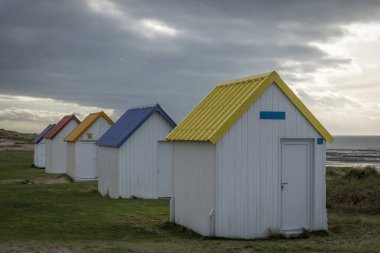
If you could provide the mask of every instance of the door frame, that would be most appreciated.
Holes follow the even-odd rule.
[[[315,142],[314,138],[293,138],[286,137],[280,138],[279,153],[279,196],[279,229],[281,233],[286,234],[294,234],[301,233],[304,231],[289,230],[283,229],[282,224],[283,226],[283,206],[282,201],[283,197],[282,192],[282,175],[283,170],[282,157],[283,143],[288,142],[299,143],[303,143],[308,142],[310,146],[309,155],[309,169],[307,172],[307,176],[308,186],[307,188],[309,197],[307,202],[307,215],[306,213],[307,218],[308,226],[307,230],[311,230],[313,226],[314,208],[314,192],[315,186],[314,188],[315,170]]]

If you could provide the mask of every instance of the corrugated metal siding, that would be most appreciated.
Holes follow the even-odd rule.
[[[214,231],[210,231],[210,220],[209,213],[215,206],[215,168],[216,164],[215,157],[215,145],[204,142],[173,142],[173,181],[174,211],[174,218],[175,222],[188,228],[202,235],[207,236],[211,235]]]
[[[157,157],[158,141],[164,140],[166,135],[172,130],[172,126],[168,124],[166,120],[158,113],[154,113],[120,148],[120,196],[124,198],[129,198],[133,196],[150,199],[154,199],[158,197],[157,192]]]
[[[225,131],[226,125],[235,114],[245,110],[241,108],[244,104],[252,95],[256,91],[258,86],[271,74],[267,73],[264,75],[255,76],[249,79],[226,84],[218,85],[190,112],[170,134],[167,138],[169,140],[205,141],[210,141],[216,132]]]
[[[321,137],[284,94],[276,85],[271,85],[265,92],[224,135],[216,145],[216,161],[217,167],[216,174],[217,178],[215,224],[216,236],[228,237],[251,238],[268,236],[268,228],[275,232],[280,230],[281,201],[280,196],[280,162],[279,158],[280,146],[280,138],[317,138]],[[316,179],[315,210],[316,220],[320,223],[319,227],[325,227],[326,213],[322,206],[325,200],[323,196],[324,174],[322,151],[317,154],[315,166]],[[260,120],[260,111],[281,111],[286,111],[286,120]]]
[[[98,190],[101,195],[105,196],[107,195],[112,198],[117,198],[120,196],[119,191],[119,149],[110,147],[97,146],[96,149],[97,162],[98,174]]]
[[[144,124],[145,121],[154,113],[159,113],[167,123],[173,127],[177,126],[172,119],[165,113],[161,107],[158,104],[154,106],[144,107],[137,107],[127,110],[119,119],[96,143],[96,145],[114,147],[120,147],[131,136],[132,136],[137,129]]]
[[[51,150],[50,149],[49,155],[50,157],[46,160],[49,160],[49,164],[46,164],[45,172],[50,173],[66,173],[67,169],[67,145],[66,147],[67,142],[64,141],[64,137],[74,129],[78,124],[79,123],[75,120],[71,120],[53,139],[47,139],[48,141],[51,145],[49,145]]]

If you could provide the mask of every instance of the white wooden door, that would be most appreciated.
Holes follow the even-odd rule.
[[[171,197],[172,193],[172,172],[173,152],[173,148],[172,143],[164,142],[159,142],[158,147],[157,159],[158,173],[158,197]]]
[[[96,160],[95,143],[93,142],[82,142],[81,145],[81,179],[92,179],[97,178],[96,167]]]
[[[311,159],[311,141],[307,140],[283,140],[281,143],[281,186],[282,222],[281,231],[284,233],[300,233],[304,229],[310,229],[310,201],[311,196],[310,191],[311,187],[310,183]]]

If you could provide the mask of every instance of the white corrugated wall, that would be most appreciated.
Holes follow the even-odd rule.
[[[67,169],[67,148],[66,144],[67,144],[64,140],[64,139],[78,124],[75,120],[71,120],[54,138],[49,141],[50,143],[51,141],[50,149],[51,147],[51,152],[49,152],[50,157],[46,160],[49,160],[49,167],[47,163],[46,165],[45,172],[50,173],[66,173]]]
[[[111,124],[106,120],[102,117],[100,117],[90,128],[86,130],[84,134],[81,136],[79,140],[82,141],[86,141],[90,140],[95,141],[99,139],[111,126]],[[88,139],[88,138],[87,134],[90,133],[92,134],[92,139]]]
[[[215,145],[205,142],[173,142],[173,186],[174,208],[174,218],[175,222],[188,228],[202,235],[207,236],[213,235],[212,222],[209,216],[210,211],[215,207],[215,168],[216,164],[215,157]]]
[[[216,236],[228,237],[251,238],[267,236],[269,229],[275,232],[280,230],[281,203],[280,194],[280,164],[279,155],[281,138],[309,138],[314,140],[320,136],[278,87],[272,84],[264,93],[223,136],[216,145],[216,193],[215,232]],[[313,229],[327,229],[325,201],[325,175],[324,158],[325,145],[315,145],[314,192],[314,220]],[[260,120],[260,111],[286,111],[286,120]]]
[[[71,142],[67,142],[66,147],[67,145],[67,156],[66,154],[67,160],[67,174],[71,177],[76,180],[75,170],[76,152],[76,147],[75,143]]]
[[[152,199],[158,198],[157,187],[157,157],[158,141],[165,140],[166,137],[172,129],[172,128],[162,117],[159,113],[154,113],[120,148],[120,196],[123,198],[130,198],[133,196],[141,198]]]
[[[90,157],[85,157],[91,152],[87,152],[84,149],[92,148],[88,145],[84,145],[83,142],[87,144],[95,145],[95,141],[99,139],[111,126],[109,122],[102,117],[101,117],[87,130],[83,134],[79,139],[79,140],[74,143],[67,142],[69,146],[73,145],[72,149],[75,150],[70,156],[70,158],[68,154],[68,159],[73,159],[70,166],[70,175],[77,181],[83,180],[81,178],[83,167],[88,160],[93,159],[94,161],[95,157],[94,156]],[[92,134],[92,138],[88,138],[88,134]],[[98,177],[95,175],[94,179]],[[96,165],[96,162],[93,164]],[[85,179],[88,180],[88,178]]]
[[[118,148],[109,147],[97,146],[96,149],[97,162],[98,174],[98,190],[101,195],[105,196],[107,195],[112,198],[119,198],[120,194],[119,193],[119,150]]]
[[[325,177],[326,169],[326,144],[325,141],[323,145],[319,145],[314,143],[315,156],[314,171],[314,175],[312,175],[314,178],[314,193],[313,191],[314,199],[314,204],[312,213],[316,213],[312,217],[312,229],[317,230],[328,230],[327,218],[326,199],[326,181]]]
[[[44,168],[45,166],[45,140],[41,140],[38,144],[34,144],[34,165],[39,168]]]
[[[39,167],[39,144],[34,144],[34,166]]]
[[[51,168],[52,164],[52,157],[53,159],[52,150],[52,140],[50,139],[45,139],[45,172],[47,172],[46,168]]]

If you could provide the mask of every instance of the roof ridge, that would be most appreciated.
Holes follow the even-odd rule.
[[[248,76],[236,79],[224,81],[217,83],[217,86],[237,85],[238,84],[245,81],[250,81],[254,80],[261,79],[263,80],[267,78],[271,75],[273,74],[277,74],[276,71],[269,71],[271,72],[267,72],[256,75]]]
[[[98,140],[95,145],[103,146],[116,147],[118,148],[122,145],[156,112],[160,115],[165,122],[174,128],[176,125],[174,121],[170,117],[161,107],[158,103],[153,106],[136,106],[127,110],[116,122],[113,126],[106,131]],[[141,111],[134,109],[142,109]],[[117,135],[117,137],[114,136]]]
[[[72,115],[66,115],[59,121],[56,124],[46,135],[45,138],[48,139],[53,139],[58,133],[62,131],[62,129],[66,127],[67,123],[68,125],[70,121],[73,120],[77,122],[77,124],[80,124],[81,122],[76,116],[75,114],[70,114]]]
[[[38,144],[43,138],[56,124],[49,124],[47,127],[34,138],[32,142],[35,144]]]
[[[152,108],[157,106],[161,106],[157,103],[153,103],[151,104],[141,105],[129,107],[127,110],[136,109]]]
[[[66,141],[70,142],[74,142],[78,141],[81,136],[89,129],[102,117],[108,122],[109,122],[111,126],[114,123],[110,117],[103,111],[101,111],[97,112],[89,113],[84,120],[77,125],[64,139]]]

